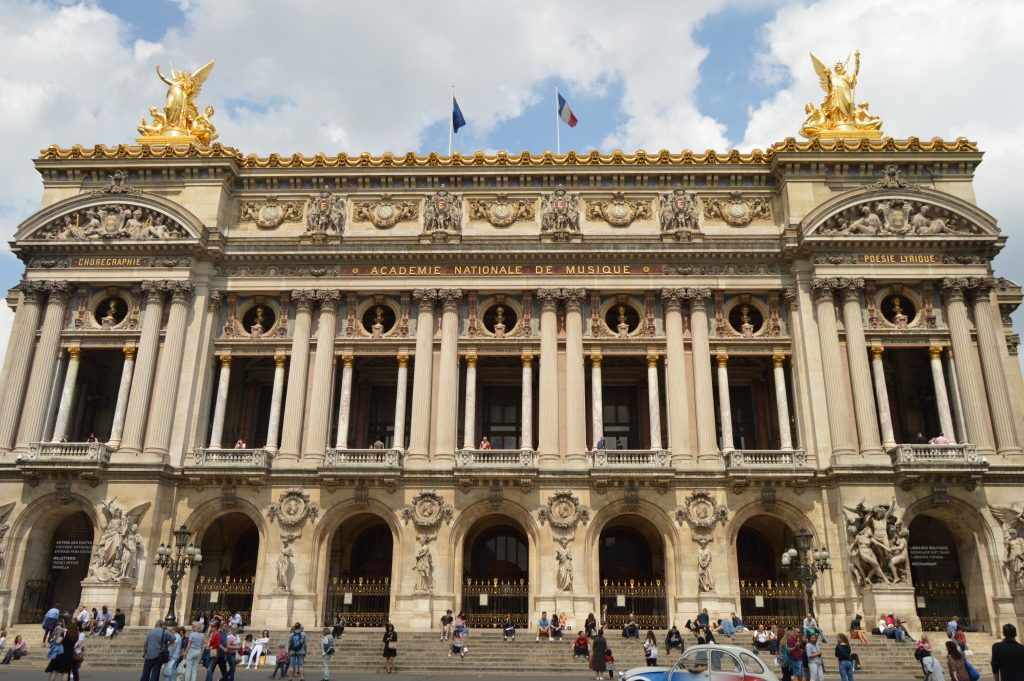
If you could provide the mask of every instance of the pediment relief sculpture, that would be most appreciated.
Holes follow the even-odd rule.
[[[195,238],[187,228],[169,216],[152,208],[126,203],[112,203],[91,206],[68,213],[52,220],[34,233],[35,237],[50,240],[104,241],[118,239],[141,240],[173,240]]]
[[[399,222],[416,221],[419,216],[419,204],[415,201],[404,201],[394,200],[390,194],[384,193],[379,201],[354,202],[353,217],[354,222],[371,222],[376,228],[387,229],[396,226]]]
[[[239,223],[254,223],[258,228],[269,229],[275,228],[286,222],[291,223],[300,223],[303,218],[303,204],[299,201],[279,201],[277,196],[270,195],[263,201],[244,201],[240,203]]]
[[[692,238],[692,234],[699,231],[700,215],[695,197],[690,193],[678,187],[670,193],[660,195],[660,203],[659,220],[662,233],[670,236],[677,241],[685,241]]]
[[[745,226],[750,224],[755,220],[770,220],[772,216],[770,199],[762,197],[745,197],[739,192],[732,192],[727,198],[715,197],[705,197],[702,201],[703,215],[705,219],[721,221],[731,226]]]
[[[496,227],[507,227],[518,221],[534,220],[536,216],[536,206],[534,200],[520,197],[510,197],[506,194],[499,194],[492,200],[481,199],[470,201],[469,206],[469,219],[474,220],[480,220],[485,221]]]
[[[628,226],[637,220],[652,218],[652,210],[650,200],[641,200],[627,199],[623,193],[617,191],[610,199],[587,201],[586,215],[589,220],[601,220],[614,227],[623,227]]]
[[[822,235],[875,236],[894,237],[915,236],[970,235],[980,232],[972,223],[944,208],[920,201],[894,198],[863,203],[851,206],[825,220],[817,232]]]

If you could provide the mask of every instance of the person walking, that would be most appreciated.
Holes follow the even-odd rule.
[[[596,636],[592,639],[592,644],[591,669],[595,672],[597,681],[603,681],[605,672],[607,671],[605,657],[607,649],[607,642],[605,638],[603,629],[598,629]]]
[[[163,620],[157,620],[153,628],[144,636],[143,648],[144,663],[140,681],[159,681],[161,665],[165,662],[164,653],[168,650],[168,645],[173,639],[170,633],[165,629]]]
[[[949,672],[951,681],[971,681],[970,675],[966,665],[966,659],[954,641],[948,639],[945,643],[947,660],[947,669]]]
[[[72,619],[66,630],[58,624],[53,631],[53,636],[51,640],[51,653],[50,660],[45,670],[49,675],[49,681],[56,681],[58,676],[65,676],[71,673],[75,644],[77,643],[79,630],[76,621]]]
[[[204,644],[204,636],[201,630],[200,622],[192,622],[192,629],[187,638],[186,645],[185,659],[186,661],[184,681],[195,681],[202,656]]]
[[[383,637],[383,648],[384,668],[386,673],[391,674],[395,674],[395,658],[397,655],[397,650],[395,647],[398,638],[393,624],[387,623]],[[454,634],[461,639],[462,634],[457,630]]]
[[[330,662],[336,651],[334,639],[330,628],[324,627],[322,631],[323,635],[321,642],[322,681],[329,681],[329,676],[330,670],[329,668]]]
[[[286,645],[284,643],[280,643],[278,647],[278,652],[276,658],[275,667],[273,672],[269,677],[271,680],[276,678],[279,671],[283,680],[287,674],[290,660]]]
[[[807,663],[807,668],[809,672],[809,681],[824,681],[824,670],[820,647],[818,645],[818,633],[812,633],[809,637],[804,650]]]
[[[837,636],[837,644],[835,648],[835,656],[838,660],[840,677],[841,681],[853,681],[853,668],[852,649],[848,637],[840,632]]]
[[[239,653],[242,643],[237,624],[230,624],[230,630],[227,636],[226,651],[226,659],[228,670],[227,681],[234,681],[238,660]]]
[[[924,675],[925,681],[946,681],[942,670],[942,666],[931,654],[930,650],[926,648],[917,648],[914,655],[919,659]]]
[[[80,670],[85,658],[85,647],[86,633],[80,629],[74,645],[71,666],[71,677],[76,681],[80,681]]]
[[[42,626],[44,633],[42,641],[46,645],[49,641],[53,634],[54,629],[56,628],[58,619],[60,615],[59,604],[54,604],[44,615]]]
[[[297,622],[293,625],[289,639],[289,651],[291,663],[291,676],[296,676],[300,678],[304,678],[303,671],[303,661],[307,653],[308,643],[307,637],[300,622]]]
[[[1003,641],[993,643],[991,655],[991,664],[994,681],[1024,681],[1024,646],[1017,641],[1017,628],[1012,624],[1007,623],[1002,626]]]
[[[210,636],[207,646],[209,658],[207,664],[207,668],[206,681],[212,681],[215,668],[219,668],[222,680],[228,678],[228,673],[226,659],[226,623],[224,626],[225,631],[222,632],[220,623],[211,621],[210,628]]]

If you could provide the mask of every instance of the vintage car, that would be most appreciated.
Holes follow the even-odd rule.
[[[620,681],[779,681],[771,669],[749,649],[728,645],[697,645],[685,651],[671,667],[659,666],[639,667],[620,673]]]

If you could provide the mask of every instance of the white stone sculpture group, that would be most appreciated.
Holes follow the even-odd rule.
[[[126,512],[115,500],[100,502],[101,510],[106,520],[100,538],[94,549],[89,571],[89,577],[99,582],[134,582],[137,576],[138,556],[144,547],[143,539],[138,529],[143,515],[150,506],[149,501]]]
[[[843,507],[847,513],[847,528],[850,538],[849,551],[853,576],[859,585],[878,583],[889,584],[909,582],[909,532],[897,516],[897,504],[895,498],[887,505],[881,504],[868,508],[862,499],[855,508]]]

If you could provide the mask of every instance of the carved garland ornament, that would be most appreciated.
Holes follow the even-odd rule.
[[[724,522],[728,515],[728,508],[717,503],[708,491],[695,491],[686,499],[676,513],[676,519],[679,524],[688,523],[693,531],[703,533],[710,533],[719,522]]]
[[[268,507],[268,517],[272,522],[276,519],[283,529],[291,531],[300,527],[307,518],[313,522],[319,513],[320,509],[318,505],[311,502],[308,494],[298,488],[292,488],[282,493],[279,499],[279,503],[271,503]]]
[[[405,522],[412,521],[417,528],[427,530],[436,529],[444,521],[451,524],[454,514],[454,508],[445,502],[443,496],[436,492],[437,491],[422,491],[406,506],[402,510],[402,517]]]
[[[507,227],[518,221],[534,220],[536,213],[536,208],[533,200],[525,198],[509,198],[507,194],[498,194],[493,201],[489,201],[481,199],[471,201],[469,205],[469,216],[471,220],[483,220],[496,227]]]
[[[402,221],[415,221],[419,216],[419,209],[418,202],[410,201],[395,201],[390,194],[384,193],[379,201],[373,202],[354,202],[353,220],[357,222],[371,222],[376,228],[387,229],[393,227]]]
[[[706,219],[720,220],[731,226],[745,226],[757,219],[770,220],[772,216],[770,199],[764,198],[744,198],[740,192],[732,192],[727,199],[713,197],[703,198],[703,214]]]
[[[276,196],[272,195],[267,197],[265,201],[243,201],[240,205],[239,221],[243,223],[255,223],[259,228],[270,229],[275,228],[286,222],[293,223],[301,222],[303,218],[303,204],[298,201],[289,201],[279,202]]]
[[[589,522],[590,514],[589,509],[581,505],[577,496],[570,491],[562,490],[556,492],[548,498],[548,504],[538,509],[538,519],[542,524],[546,521],[550,523],[552,527],[561,530],[574,530],[581,521],[585,524]]]
[[[602,220],[615,227],[623,227],[628,226],[638,219],[649,219],[652,215],[652,209],[649,201],[628,200],[622,192],[616,192],[609,200],[587,201],[587,218],[591,220]]]

